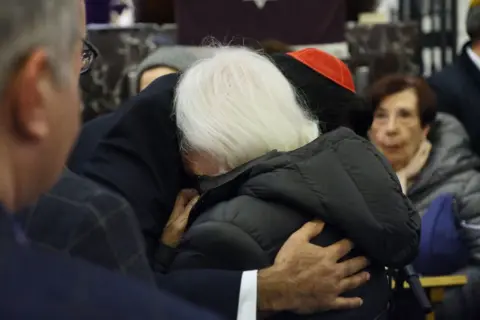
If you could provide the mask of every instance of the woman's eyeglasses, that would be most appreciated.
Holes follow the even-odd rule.
[[[98,51],[93,44],[92,44],[87,40],[83,40],[83,46],[82,55],[81,60],[82,58],[82,65],[80,74],[84,74],[89,71],[95,60],[98,56],[99,55]]]

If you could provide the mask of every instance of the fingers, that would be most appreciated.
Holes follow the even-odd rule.
[[[338,270],[343,278],[356,274],[365,269],[369,265],[369,261],[364,257],[356,257],[342,262],[337,265]]]
[[[353,249],[354,245],[352,242],[346,239],[337,242],[327,247],[328,253],[334,261],[338,261],[346,255]]]
[[[200,197],[198,195],[191,199],[185,208],[186,209],[182,212],[186,214],[184,215],[187,217],[189,216],[190,212],[197,202]]]
[[[316,220],[318,221],[312,221],[305,224],[299,229],[294,233],[290,237],[293,238],[303,241],[309,241],[316,236],[321,233],[323,229],[325,224],[323,222]]]
[[[360,307],[363,303],[362,299],[357,297],[353,298],[349,298],[339,297],[333,302],[331,309],[335,310],[342,309],[351,309]]]
[[[198,196],[198,192],[194,189],[184,189],[180,191],[177,197],[177,200],[181,200],[183,202],[184,206],[195,197]]]
[[[340,294],[354,289],[359,287],[367,282],[370,278],[370,274],[367,272],[362,272],[347,278],[342,279],[339,284],[339,289],[341,290]]]
[[[182,189],[178,194],[175,202],[174,209],[174,213],[180,214],[191,200],[198,196],[198,192],[196,190],[192,189]]]

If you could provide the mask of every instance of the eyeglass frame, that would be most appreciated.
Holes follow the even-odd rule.
[[[94,62],[99,56],[99,51],[91,42],[86,39],[82,39],[83,44],[84,48],[82,50],[82,55],[83,55],[85,51],[87,50],[93,54],[93,58],[92,58],[91,62],[85,69],[81,70],[80,75],[82,75],[90,71],[91,67]],[[85,49],[86,46],[86,50]]]

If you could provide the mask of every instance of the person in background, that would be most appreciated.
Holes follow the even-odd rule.
[[[356,94],[352,75],[346,64],[339,59],[323,51],[312,48],[308,48],[285,54],[276,54],[272,56],[274,62],[284,75],[295,88],[311,113],[319,120],[322,132],[329,132],[341,126],[348,127],[361,136],[366,137],[368,129],[371,123],[371,116],[365,112],[365,104],[363,99]],[[328,68],[332,65],[338,65],[338,68]]]
[[[459,249],[449,255],[439,262],[432,261],[424,265],[425,270],[434,270],[439,267],[431,264],[436,264],[451,269],[443,271],[449,273],[458,272],[467,274],[469,283],[460,289],[449,291],[441,308],[441,314],[448,319],[478,319],[477,297],[480,292],[480,272],[477,266],[480,261],[480,193],[480,160],[469,147],[469,139],[462,125],[452,116],[442,113],[437,114],[435,94],[423,78],[400,75],[390,75],[373,84],[368,91],[367,98],[373,119],[369,133],[371,140],[384,155],[397,173],[404,192],[414,204],[425,222],[428,214],[435,214],[430,212],[432,203],[441,196],[453,195],[458,205],[447,214],[454,214],[454,224],[453,233],[458,232],[461,243]],[[429,246],[442,246],[440,238],[432,238]],[[422,237],[428,237],[427,229],[427,223],[422,223]],[[450,241],[456,238],[454,234],[444,235]],[[448,242],[444,247],[454,246]],[[466,257],[461,255],[465,251]]]
[[[392,171],[388,170],[375,147],[345,127],[320,136],[317,120],[299,104],[293,87],[268,58],[245,48],[226,47],[218,50],[212,58],[199,61],[182,75],[176,91],[175,112],[184,162],[191,173],[199,178],[200,203],[194,207],[189,220],[190,228],[185,232],[170,270],[209,268],[239,270],[264,267],[274,263],[277,250],[292,232],[306,221],[313,218],[325,221],[324,232],[312,242],[316,245],[328,246],[345,236],[351,238],[358,249],[348,256],[366,255],[374,262],[368,269],[371,276],[370,282],[358,291],[347,292],[347,296],[361,294],[365,304],[359,309],[340,313],[336,312],[308,317],[314,319],[381,319],[386,316],[390,290],[384,266],[401,268],[416,256],[420,227],[419,216],[402,193]],[[343,69],[333,60],[327,67],[339,74]],[[274,319],[296,319],[292,314],[280,314]]]
[[[139,92],[143,90],[155,80],[160,77],[167,74],[184,71],[197,60],[197,57],[185,47],[177,46],[171,47],[161,47],[157,49],[144,60],[139,65],[137,69],[137,81],[136,86]]]
[[[429,78],[428,82],[434,90],[438,98],[438,110],[453,115],[462,123],[470,137],[473,150],[476,154],[480,155],[480,127],[477,120],[480,119],[480,110],[479,106],[480,96],[480,0],[472,0],[470,9],[467,18],[467,30],[470,40],[463,48],[461,54],[452,65],[447,67],[443,70]]]

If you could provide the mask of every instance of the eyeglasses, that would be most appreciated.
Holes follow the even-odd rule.
[[[83,41],[82,60],[82,65],[80,74],[84,74],[89,71],[95,60],[98,56],[99,55],[98,51],[93,44],[89,42],[90,41],[84,39]]]

